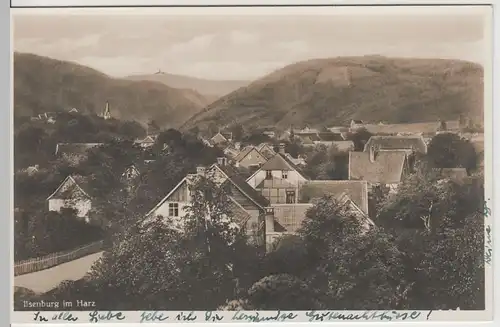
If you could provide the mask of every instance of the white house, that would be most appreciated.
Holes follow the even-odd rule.
[[[83,218],[87,221],[89,221],[88,213],[92,208],[92,198],[90,194],[87,177],[76,175],[69,175],[47,199],[48,203],[49,211],[53,211],[60,212],[62,208],[71,208],[77,210],[77,216]]]

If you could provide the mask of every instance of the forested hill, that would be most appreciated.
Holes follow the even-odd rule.
[[[74,108],[83,113],[101,113],[105,106],[105,102],[109,101],[111,114],[115,118],[123,120],[133,120],[144,123],[152,119],[164,128],[177,127],[201,109],[206,103],[201,95],[192,90],[182,90],[169,87],[162,83],[149,81],[135,81],[113,78],[91,68],[70,62],[66,62],[31,54],[14,53],[14,116],[30,116],[46,112],[64,111]]]
[[[464,61],[436,59],[407,59],[376,56],[346,57],[310,60],[289,65],[219,99],[197,114],[183,127],[187,129],[197,125],[201,129],[215,122],[220,125],[233,124],[287,127],[291,125],[335,125],[344,124],[353,119],[375,122],[397,123],[455,119],[461,114],[482,122],[483,112],[483,70],[480,65]]]

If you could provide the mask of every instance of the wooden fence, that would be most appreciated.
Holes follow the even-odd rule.
[[[103,247],[103,240],[94,242],[75,249],[53,253],[45,256],[19,261],[14,264],[14,275],[16,276],[35,272],[53,267],[70,261],[75,260],[94,253],[101,251]]]

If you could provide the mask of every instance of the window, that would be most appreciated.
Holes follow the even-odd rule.
[[[291,204],[295,203],[295,191],[286,191],[286,202],[287,204]]]
[[[169,217],[178,217],[179,215],[179,203],[169,203]]]
[[[268,170],[266,172],[266,179],[268,180],[272,179],[272,171]]]
[[[282,171],[282,179],[287,179],[288,175],[288,171]]]

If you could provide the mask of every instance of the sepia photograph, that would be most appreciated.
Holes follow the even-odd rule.
[[[492,140],[491,67],[491,6],[396,7],[325,7],[241,8],[77,8],[13,9],[11,13],[13,160],[13,311],[50,317],[55,312],[202,311],[235,312],[335,310],[339,311],[484,311],[491,307],[492,278],[491,175]]]

